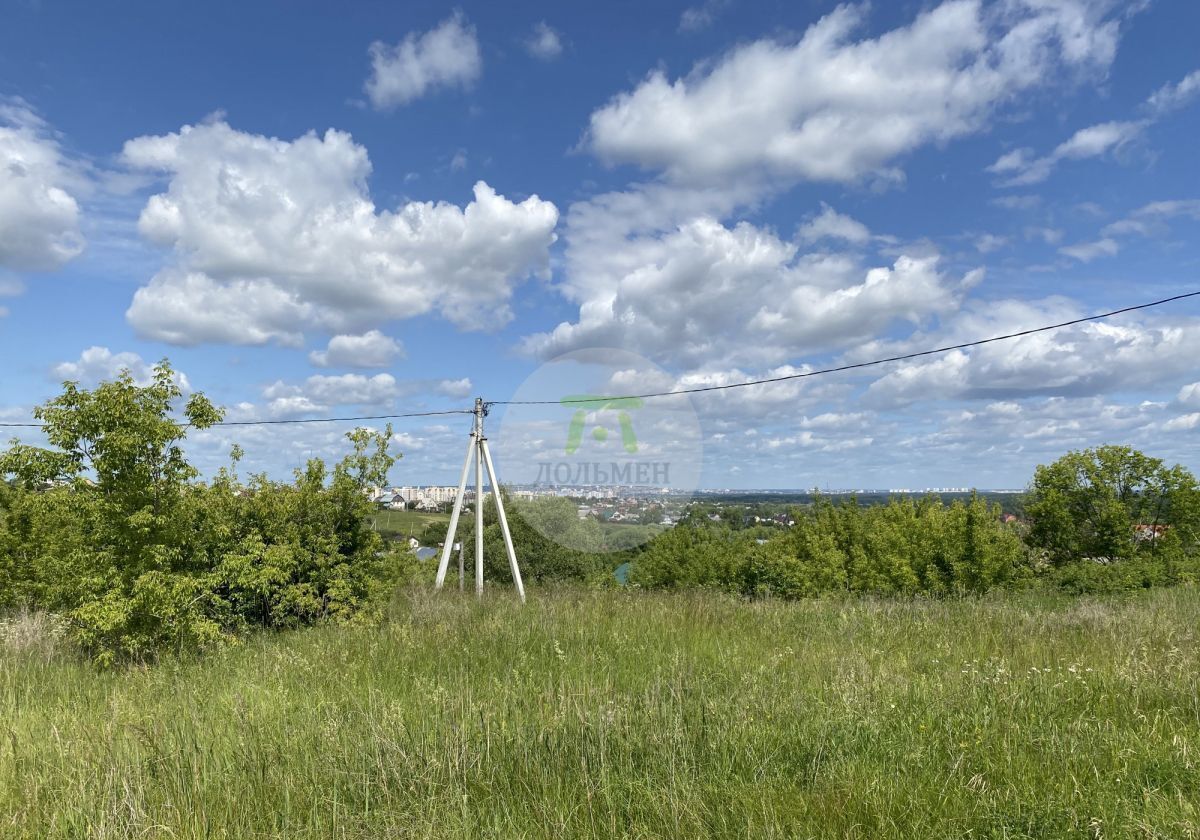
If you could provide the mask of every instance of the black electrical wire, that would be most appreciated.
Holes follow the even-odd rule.
[[[1094,315],[1006,334],[942,347],[863,362],[774,377],[720,385],[714,385],[660,392],[559,400],[501,401],[491,401],[487,405],[555,405],[577,403],[592,403],[599,399],[647,399],[688,394],[726,390],[806,378],[864,368],[923,357],[992,343],[1059,329],[1078,324],[1106,319],[1122,314],[1163,305],[1185,299],[1200,296],[1200,291],[1194,291],[1154,301]]]
[[[317,418],[276,419],[266,420],[222,421],[205,428],[220,427],[322,423],[385,420],[406,418],[440,416],[462,414],[473,414],[473,409],[455,409],[447,410],[366,416]],[[39,423],[6,423],[0,423],[0,427],[40,428],[45,424]]]
[[[394,419],[464,414],[473,414],[473,409],[454,409],[446,410],[382,415],[347,417],[258,420],[220,422],[212,425],[217,426],[238,426],[295,424],[387,420]]]
[[[862,362],[792,374],[749,381],[660,392],[599,397],[599,399],[647,399],[726,390],[800,379],[876,366],[970,348],[1105,319],[1127,313],[1151,308],[1200,296],[1200,291],[1193,291],[1150,302],[1048,325],[967,342]],[[473,409],[453,409],[448,410],[367,416],[233,421],[218,422],[214,426],[295,425],[299,424],[368,421],[475,413]],[[558,400],[503,400],[485,401],[484,406],[503,405],[554,405],[595,402],[596,397]],[[0,428],[40,428],[44,424],[0,422]]]

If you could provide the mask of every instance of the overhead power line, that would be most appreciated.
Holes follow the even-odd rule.
[[[659,392],[600,397],[600,399],[646,399],[725,390],[782,382],[859,369],[919,358],[1055,330],[1083,323],[1098,321],[1122,314],[1159,306],[1189,298],[1200,296],[1200,291],[1194,291],[1146,303],[1049,325],[962,343],[862,362],[773,377],[719,385],[713,385]],[[596,397],[558,400],[532,400],[490,401],[487,405],[553,405],[596,402]]]
[[[367,416],[320,418],[279,419],[267,420],[225,421],[214,424],[216,426],[241,426],[319,423],[384,420],[408,418],[463,414],[473,414],[473,409],[451,409],[446,410]]]
[[[735,389],[814,377],[914,359],[970,348],[1111,318],[1119,315],[1160,306],[1190,298],[1200,297],[1200,291],[1193,291],[1141,304],[1034,328],[976,340],[867,361],[779,376],[725,384],[647,393],[600,397],[600,399],[647,399]],[[372,421],[475,413],[473,408],[392,414],[342,417],[228,421],[212,424],[219,427],[250,426]],[[485,401],[485,406],[502,405],[554,405],[595,402],[596,398],[570,398],[559,400],[503,400]],[[40,428],[45,424],[34,422],[0,422],[0,428]]]
[[[345,417],[311,418],[226,421],[216,422],[209,427],[222,427],[324,423],[383,420],[463,414],[473,414],[473,409],[452,409],[446,410],[380,415]],[[0,422],[0,427],[42,428],[45,424],[34,422],[18,423]]]

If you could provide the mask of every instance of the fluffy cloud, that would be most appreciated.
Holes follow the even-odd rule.
[[[448,397],[461,398],[470,395],[474,387],[470,379],[465,377],[458,379],[427,380],[422,382],[421,389],[440,395]]]
[[[356,406],[380,410],[393,408],[397,399],[426,395],[461,398],[469,394],[472,388],[471,380],[430,379],[398,380],[388,372],[369,376],[361,374],[349,373],[340,375],[314,375],[297,384],[277,381],[263,390],[263,397],[266,401],[266,415],[272,417],[292,417],[310,414],[321,414],[336,406]],[[245,407],[245,420],[261,416],[252,404]]]
[[[717,358],[763,364],[777,363],[806,350],[845,345],[874,335],[900,319],[916,323],[930,314],[952,311],[978,275],[950,279],[938,270],[936,257],[900,256],[891,267],[862,268],[852,256],[821,253],[799,255],[797,246],[745,222],[729,228],[711,218],[698,218],[663,236],[634,240],[611,265],[594,268],[612,272],[582,303],[579,323],[563,323],[550,333],[531,337],[525,348],[544,358],[584,347],[623,347],[657,359],[693,365]]]
[[[1173,418],[1164,422],[1162,427],[1164,431],[1171,432],[1190,431],[1200,427],[1200,413],[1192,413]]]
[[[1009,240],[1006,237],[989,233],[984,233],[975,238],[974,243],[975,248],[981,253],[985,254],[990,253],[1007,245]]]
[[[510,202],[482,181],[475,184],[473,201],[463,208],[444,202],[409,202],[395,211],[376,209],[365,186],[371,168],[366,150],[335,129],[286,141],[237,131],[222,122],[183,127],[179,132],[127,141],[122,155],[127,166],[167,176],[166,190],[149,198],[138,222],[139,230],[150,242],[173,249],[176,260],[136,293],[126,317],[141,335],[182,345],[208,341],[259,344],[272,340],[296,345],[307,327],[345,333],[434,310],[462,328],[500,327],[512,317],[507,303],[517,282],[545,269],[558,218],[555,206],[534,196],[519,203]]]
[[[309,354],[310,362],[319,367],[385,367],[403,356],[403,347],[395,339],[375,329],[361,335],[339,335],[331,338],[326,349],[321,351],[314,351]]]
[[[1182,387],[1177,396],[1177,402],[1181,405],[1192,408],[1200,408],[1200,382],[1196,382]]]
[[[814,242],[826,238],[845,241],[854,244],[863,244],[869,241],[871,237],[869,229],[860,222],[848,216],[839,213],[824,202],[820,213],[801,226],[797,235],[803,242]]]
[[[23,101],[0,99],[0,267],[20,271],[51,270],[59,267],[78,255],[84,249],[84,240],[79,228],[80,212],[76,197],[72,194],[80,185],[80,179],[63,155],[56,138],[47,125]]]
[[[1200,94],[1200,69],[1190,73],[1179,82],[1166,84],[1149,97],[1146,103],[1147,108],[1156,115],[1161,115],[1184,106]]]
[[[334,405],[365,405],[380,406],[388,403],[400,393],[395,377],[384,372],[370,377],[359,374],[346,374],[333,376],[317,375],[309,377],[303,385],[291,385],[278,381],[264,390],[263,396],[270,401],[302,399],[309,405],[327,406]]]
[[[864,37],[865,7],[839,6],[794,41],[762,40],[742,45],[675,80],[658,70],[593,113],[583,145],[608,163],[632,163],[654,171],[654,180],[576,203],[567,214],[565,272],[557,288],[580,308],[578,319],[527,339],[523,348],[543,358],[586,346],[620,346],[700,372],[715,365],[778,366],[803,353],[839,348],[956,311],[981,273],[953,274],[940,268],[933,248],[892,245],[890,266],[836,250],[880,241],[862,224],[826,205],[801,225],[794,242],[730,216],[799,180],[850,182],[873,178],[900,180],[895,159],[929,143],[941,143],[985,129],[996,109],[1054,78],[1104,77],[1115,50],[1119,25],[1108,2],[1011,0],[987,6],[973,0],[948,0],[879,37]],[[820,243],[823,252],[807,253],[801,246]]]
[[[400,43],[392,46],[376,40],[369,48],[372,70],[364,88],[375,109],[385,109],[406,104],[436,89],[454,87],[468,88],[480,76],[482,65],[481,53],[474,27],[467,23],[460,13],[456,13],[435,28],[425,33],[410,32]]]
[[[675,183],[719,184],[746,177],[852,181],[874,174],[894,179],[896,173],[887,169],[893,159],[930,142],[942,142],[981,130],[995,107],[1063,73],[1105,73],[1115,53],[1119,24],[1106,16],[1112,4],[1072,0],[1011,0],[984,8],[978,0],[947,0],[906,25],[874,38],[854,39],[865,19],[864,7],[842,5],[809,28],[797,43],[760,40],[737,48],[713,63],[700,65],[690,76],[673,80],[657,69],[631,92],[621,94],[592,115],[586,144],[604,160],[661,170]]]
[[[137,385],[143,387],[151,383],[154,377],[153,366],[145,361],[139,354],[131,352],[114,353],[104,346],[92,346],[82,352],[78,360],[73,362],[64,362],[55,366],[52,372],[57,379],[75,381],[87,386],[93,386],[102,381],[114,380],[122,371],[128,371]],[[183,372],[176,371],[174,375],[175,381],[185,393],[190,391],[191,387],[187,377]]]
[[[1065,450],[1090,447],[1120,441],[1168,456],[1158,430],[1163,408],[1155,403],[1128,404],[1114,403],[1099,397],[1051,398],[1020,401],[1000,400],[966,408],[948,408],[936,413],[932,427],[917,430],[902,442],[902,447],[926,452],[931,458],[952,458],[959,464],[959,475],[985,486],[987,473],[1008,472],[1014,463],[1023,464],[1018,482],[1028,479],[1035,465],[1059,457]]]
[[[525,42],[525,47],[528,53],[534,57],[544,61],[552,61],[561,55],[563,48],[560,34],[553,28],[543,21],[536,24],[531,35]]]
[[[302,300],[299,295],[267,280],[236,278],[221,282],[204,273],[168,268],[160,272],[145,286],[136,291],[126,317],[141,336],[183,346],[205,343],[221,343],[257,345],[273,341],[290,346],[300,346],[303,342],[302,327],[322,322],[318,308]]]
[[[1200,334],[1183,322],[1129,320],[1094,322],[900,364],[868,386],[865,398],[867,404],[877,407],[891,407],[929,399],[1017,399],[1040,395],[1075,397],[1144,389],[1187,373],[1194,368],[1194,360],[1200,351]],[[1075,305],[1059,298],[1036,303],[1010,300],[973,305],[955,317],[953,329],[945,334],[918,336],[899,346],[875,346],[870,352],[889,355],[932,346],[944,346],[1076,318],[1083,314]]]
[[[1049,155],[1037,157],[1028,149],[1019,149],[1005,154],[988,168],[989,172],[1005,176],[1002,186],[1022,186],[1039,183],[1047,179],[1058,164],[1065,160],[1077,160],[1102,156],[1123,149],[1140,136],[1147,123],[1143,121],[1114,121],[1091,126],[1078,131],[1054,149]]]

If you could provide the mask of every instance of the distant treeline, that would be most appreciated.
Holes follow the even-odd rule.
[[[977,496],[992,505],[998,505],[1002,512],[1020,516],[1023,511],[1023,493],[1004,493],[989,491],[931,493],[911,492],[822,493],[818,491],[806,492],[795,492],[699,493],[693,498],[697,504],[727,507],[733,506],[760,507],[779,510],[796,506],[811,506],[819,500],[847,501],[852,498],[861,506],[887,505],[892,499],[906,496],[916,498],[933,495],[949,502],[960,500],[965,501]]]

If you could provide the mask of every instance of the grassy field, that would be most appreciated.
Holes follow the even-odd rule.
[[[412,535],[419,538],[423,529],[431,522],[449,522],[450,514],[434,513],[411,510],[399,511],[385,510],[372,514],[370,518],[375,522],[379,531],[386,535],[397,535],[405,537]]]
[[[48,647],[37,627],[0,648],[0,838],[141,838],[592,837],[1177,838],[1200,837],[1200,592],[1176,588],[1118,600],[1070,600],[1022,594],[975,601],[839,601],[747,604],[714,596],[594,592],[536,592],[523,610],[497,592],[481,606],[452,593],[438,601],[420,592],[398,599],[385,626],[321,629],[260,638],[203,661],[106,674]]]

